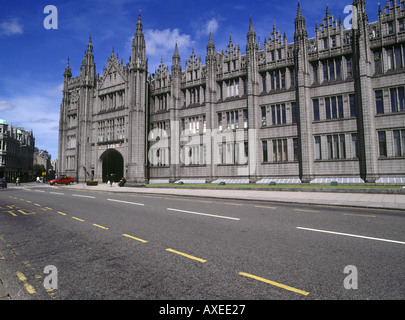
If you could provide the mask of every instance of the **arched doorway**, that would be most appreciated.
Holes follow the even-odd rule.
[[[113,176],[113,181],[118,182],[124,175],[124,161],[122,156],[119,152],[114,149],[109,149],[102,154],[100,158],[102,162],[102,176],[103,182],[108,182]]]

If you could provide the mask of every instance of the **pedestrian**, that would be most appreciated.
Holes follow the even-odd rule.
[[[20,179],[18,176],[16,179],[16,185],[20,185]]]

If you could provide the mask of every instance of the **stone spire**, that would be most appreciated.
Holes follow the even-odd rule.
[[[64,77],[67,77],[65,78],[70,79],[72,76],[72,72],[70,66],[69,57],[67,60],[67,65],[64,72]]]
[[[80,76],[84,79],[89,80],[87,81],[93,82],[95,78],[95,66],[93,50],[93,46],[91,42],[91,36],[89,36],[89,41],[87,45],[87,49],[84,56],[80,70]]]
[[[136,29],[132,43],[132,51],[131,62],[139,67],[142,65],[144,68],[146,65],[146,47],[143,30],[143,27],[141,19],[141,13],[139,10],[138,19],[138,20],[136,24]]]

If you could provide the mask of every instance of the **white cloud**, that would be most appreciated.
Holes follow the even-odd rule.
[[[175,44],[177,43],[179,50],[184,50],[184,48],[189,48],[192,46],[191,35],[181,34],[178,29],[152,30],[150,29],[145,31],[145,39],[147,48],[146,48],[148,56],[164,56],[168,54],[168,53],[173,54],[174,52]]]
[[[0,111],[4,111],[6,110],[13,109],[15,106],[12,104],[6,101],[2,100],[1,102],[0,100]]]
[[[10,19],[0,23],[0,36],[4,35],[7,36],[18,34],[22,34],[23,32],[23,28],[22,24],[19,23],[17,19]]]
[[[205,26],[206,35],[207,33],[208,35],[211,31],[214,34],[218,30],[219,24],[217,19],[215,18],[213,18],[207,22]]]
[[[192,40],[190,35],[180,33],[179,29],[172,29],[156,30],[148,29],[144,31],[146,44],[146,53],[149,60],[149,68],[150,72],[154,72],[154,70],[158,68],[161,62],[161,59],[163,59],[163,63],[167,66],[171,65],[172,59],[174,53],[176,42],[178,47],[179,53],[181,57],[189,55],[194,44],[193,40]],[[132,37],[131,42],[132,44]]]
[[[34,87],[30,87],[26,86],[24,92],[15,93],[7,97],[0,97],[0,110],[1,118],[7,121],[9,125],[24,127],[25,130],[32,130],[35,138],[35,144],[38,148],[48,150],[51,154],[53,159],[57,158],[58,142],[58,132],[60,104],[62,100],[60,89],[60,84],[43,85],[36,83]]]

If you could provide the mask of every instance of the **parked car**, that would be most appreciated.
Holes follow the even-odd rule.
[[[67,184],[71,184],[75,181],[74,180],[72,177],[68,176],[62,176],[55,179],[48,181],[49,185]]]
[[[0,187],[3,188],[7,188],[7,183],[6,179],[2,178],[0,178]]]

